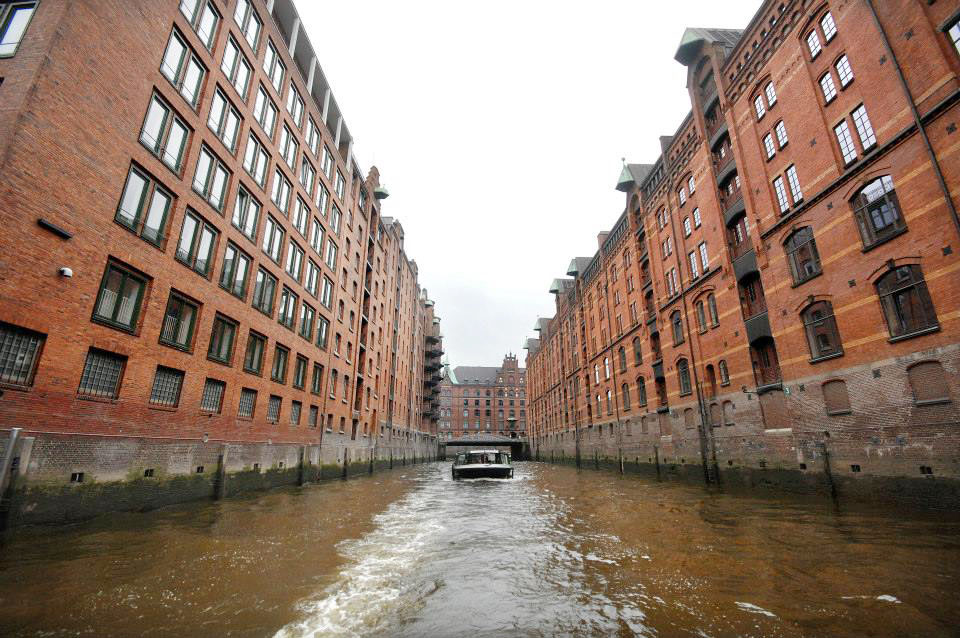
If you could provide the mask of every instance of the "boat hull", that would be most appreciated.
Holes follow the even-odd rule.
[[[453,479],[466,478],[511,478],[513,475],[513,467],[505,465],[462,465],[452,467]]]

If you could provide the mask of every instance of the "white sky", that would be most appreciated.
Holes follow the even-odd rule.
[[[430,0],[297,0],[298,11],[354,139],[355,156],[363,171],[375,164],[392,196],[383,204],[383,215],[397,217],[405,229],[407,254],[418,262],[420,282],[435,301],[451,365],[499,365],[507,350],[520,354],[537,316],[552,316],[555,302],[547,290],[553,278],[564,276],[571,257],[594,255],[597,233],[609,229],[624,209],[624,196],[613,189],[624,157],[631,163],[652,163],[659,154],[659,136],[672,134],[688,111],[685,68],[672,59],[685,26],[744,28],[760,5],[760,0],[610,1],[488,0],[482,3]]]

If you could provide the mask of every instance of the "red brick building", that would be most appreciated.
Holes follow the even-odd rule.
[[[17,486],[37,519],[58,515],[43,510],[44,497],[69,498],[75,489],[100,489],[140,475],[158,481],[191,478],[187,496],[207,493],[217,481],[231,485],[288,482],[293,474],[336,473],[435,454],[439,357],[432,303],[419,285],[417,266],[405,252],[402,225],[380,211],[387,192],[375,167],[364,174],[353,155],[353,139],[291,0],[169,0],[114,3],[45,0],[0,4],[0,95],[0,217],[6,230],[0,242],[0,429],[22,428]],[[161,487],[147,485],[137,498],[160,500]]]
[[[500,367],[470,366],[444,367],[443,379],[440,384],[440,399],[438,423],[438,434],[440,439],[457,438],[467,434],[487,434],[518,438],[526,437],[526,370],[519,367],[516,354],[506,354]]]
[[[745,30],[687,29],[675,56],[687,69],[691,110],[673,135],[661,138],[662,154],[651,164],[627,164],[616,187],[625,194],[625,207],[611,230],[600,235],[596,255],[572,260],[565,279],[555,281],[556,315],[537,321],[538,338],[527,341],[532,447],[541,458],[568,459],[706,475],[709,481],[819,485],[850,492],[892,487],[899,493],[957,500],[960,463],[960,227],[956,198],[959,181],[960,15],[956,1],[764,2]]]

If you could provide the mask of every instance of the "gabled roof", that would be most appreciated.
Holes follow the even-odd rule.
[[[654,166],[647,164],[624,164],[623,168],[616,184],[616,190],[623,192],[629,192],[642,182]]]
[[[567,270],[567,275],[576,277],[583,273],[592,258],[590,257],[575,257],[570,263]]]
[[[697,28],[690,27],[685,30],[675,55],[675,60],[686,66],[692,63],[702,44],[707,43],[711,44],[718,43],[727,49],[731,49],[736,45],[743,33],[743,30],[733,29]]]
[[[552,281],[549,292],[553,294],[558,294],[570,289],[574,283],[574,279],[558,278]]]

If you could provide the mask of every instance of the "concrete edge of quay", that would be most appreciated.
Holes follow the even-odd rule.
[[[112,512],[145,511],[198,500],[219,500],[251,492],[354,477],[438,459],[437,441],[373,447],[252,442],[234,442],[75,435],[11,431],[0,436],[0,458],[6,479],[0,486],[0,531],[23,526],[74,523]]]
[[[658,482],[676,481],[742,496],[783,496],[819,498],[839,504],[854,504],[875,507],[904,507],[922,510],[957,512],[960,507],[960,479],[941,476],[918,477],[868,474],[855,476],[838,475],[819,468],[804,470],[780,466],[758,467],[743,465],[706,468],[698,458],[678,463],[674,460],[660,460],[654,455],[653,462],[645,462],[637,458],[590,452],[581,454],[579,461],[575,455],[555,451],[530,455],[529,461],[547,464],[564,465],[583,470],[603,471],[648,478]]]

